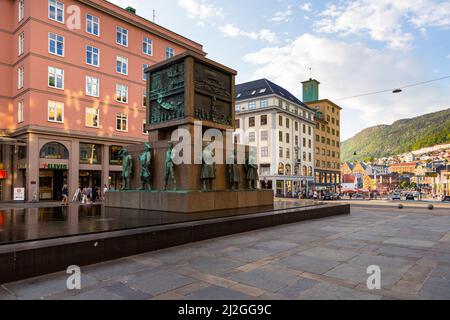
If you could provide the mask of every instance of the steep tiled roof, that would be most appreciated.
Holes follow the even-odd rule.
[[[236,101],[239,101],[249,99],[275,94],[288,100],[295,104],[303,106],[304,108],[311,109],[287,90],[269,80],[265,79],[260,79],[258,80],[252,81],[236,85]]]

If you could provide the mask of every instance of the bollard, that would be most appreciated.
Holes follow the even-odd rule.
[[[398,207],[398,209],[403,209],[403,205],[401,204],[399,204]]]
[[[434,208],[435,207],[431,204],[429,204],[428,207],[429,210],[433,210]]]

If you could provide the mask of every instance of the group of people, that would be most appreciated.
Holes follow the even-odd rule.
[[[78,202],[82,204],[95,203],[98,201],[103,201],[105,197],[106,192],[111,189],[105,184],[103,190],[96,186],[92,187],[78,187],[74,194],[73,199],[72,197],[72,202]],[[62,200],[61,205],[69,205],[69,190],[67,185],[65,184],[62,189]]]

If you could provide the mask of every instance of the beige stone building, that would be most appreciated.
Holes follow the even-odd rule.
[[[315,111],[315,132],[314,136],[315,144],[314,148],[315,160],[315,174],[314,178],[316,190],[323,190],[338,191],[341,183],[340,166],[340,157],[341,153],[340,146],[340,130],[341,114],[342,108],[333,102],[327,99],[323,99],[319,100],[319,81],[311,79],[303,83],[303,100],[306,105]]]
[[[260,187],[273,189],[276,194],[282,196],[293,196],[299,193],[306,193],[313,189],[314,177],[314,111],[304,104],[287,90],[266,79],[262,79],[254,81],[236,85],[236,125],[235,142],[243,144],[247,144],[254,147],[257,152],[257,158],[259,166]]]

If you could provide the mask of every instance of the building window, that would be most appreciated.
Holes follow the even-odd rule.
[[[25,15],[25,0],[19,0],[19,1],[18,20],[19,22],[23,20]]]
[[[250,132],[249,135],[249,142],[255,142],[256,140],[256,133],[254,132]]]
[[[286,158],[288,158],[289,160],[290,156],[290,149],[288,148],[286,148]]]
[[[290,143],[290,137],[289,133],[286,133],[286,143]]]
[[[267,115],[261,115],[260,120],[260,125],[267,125]]]
[[[88,14],[86,16],[86,32],[93,35],[97,36],[101,35],[100,34],[99,18],[98,17]]]
[[[64,37],[53,33],[49,33],[49,53],[55,55],[60,56],[64,56]]]
[[[279,126],[283,126],[283,119],[281,115],[279,117]]]
[[[24,120],[24,113],[23,111],[24,107],[24,103],[23,101],[19,101],[18,103],[17,118],[18,119],[17,121],[18,123],[22,123]]]
[[[236,112],[240,112],[241,111],[241,107],[240,104],[236,104],[235,109]]]
[[[294,124],[295,131],[298,131],[298,123],[296,120]]]
[[[240,119],[235,119],[235,128],[238,129],[240,128]]]
[[[63,145],[59,143],[55,142],[51,142],[46,144],[41,148],[40,153],[40,158],[43,159],[69,159],[69,153],[66,147]]]
[[[254,127],[255,125],[255,117],[249,117],[249,127]]]
[[[283,134],[280,130],[279,133],[279,142],[283,142]]]
[[[234,143],[236,144],[240,143],[240,135],[239,134],[235,134],[234,137]]]
[[[142,106],[144,107],[148,107],[147,102],[147,92],[145,89],[143,92],[143,101]]]
[[[279,147],[279,157],[282,158],[283,156],[283,148],[281,147]]]
[[[263,130],[262,132],[261,130],[261,141],[268,141],[268,132],[267,130]]]
[[[64,121],[64,103],[60,102],[50,101],[48,101],[48,121],[51,122],[63,123]]]
[[[49,0],[48,3],[49,6],[48,11],[49,9],[48,17],[49,19],[62,23],[64,23],[64,5],[62,2],[54,0]]]
[[[254,101],[250,101],[252,102],[249,102],[248,106],[248,110],[251,110],[256,109],[256,102]]]
[[[150,39],[146,37],[144,37],[143,40],[143,45],[142,50],[144,54],[152,56],[153,54],[153,41]]]
[[[128,75],[128,58],[126,58],[121,56],[117,56],[116,59],[116,72],[124,75]]]
[[[321,139],[321,143],[325,143],[325,137],[322,136]]]
[[[25,38],[25,34],[23,33],[22,32],[19,36],[18,43],[18,54],[20,57],[23,53],[24,55],[24,48]]]
[[[124,85],[118,84],[116,86],[116,101],[123,103],[127,103],[128,101],[128,86]]]
[[[173,57],[175,53],[174,49],[170,47],[167,47],[165,52],[166,60],[167,60]]]
[[[22,89],[24,86],[24,67],[19,67],[18,70],[18,89]]]
[[[146,121],[144,118],[142,121],[142,133],[148,135],[148,131],[146,129]]]
[[[303,152],[303,161],[306,161],[307,160],[307,156],[306,152]]]
[[[116,130],[125,132],[128,131],[128,117],[127,115],[123,113],[120,113],[116,115]]]
[[[295,140],[294,144],[295,142],[295,146],[298,146],[299,139],[298,136],[295,136],[294,142]]]
[[[86,95],[95,97],[99,97],[99,79],[94,77],[87,76],[86,79]]]
[[[311,148],[312,146],[312,141],[310,138],[308,141],[308,147]]]
[[[102,162],[102,145],[93,144],[87,143],[80,143],[79,145],[80,151],[79,158],[80,164],[101,164]]]
[[[311,135],[312,134],[312,130],[311,126],[308,126],[308,135]]]
[[[99,126],[99,110],[96,108],[86,108],[86,114],[85,125],[88,127],[98,128]]]
[[[123,46],[128,47],[128,30],[121,27],[116,27],[116,43]]]
[[[91,65],[97,67],[99,67],[99,49],[91,46],[86,46],[86,64]]]
[[[303,145],[303,147],[307,148],[306,147],[306,138],[304,138],[302,139]]]
[[[290,122],[288,118],[286,118],[286,128],[288,128],[289,130],[290,126]]]
[[[320,148],[316,148],[315,154],[316,153],[318,155],[320,155]]]
[[[268,107],[268,100],[266,99],[262,99],[260,103],[262,109],[263,108]]]
[[[261,157],[266,157],[270,156],[268,154],[268,147],[261,147]]]
[[[143,64],[142,72],[143,76],[142,77],[143,81],[147,81],[147,75],[145,71],[149,66],[148,64]]]
[[[123,147],[121,146],[114,146],[114,145],[109,147],[109,164],[112,165],[122,165],[122,158],[120,154],[120,150],[121,151]]]
[[[52,67],[48,67],[48,86],[56,89],[60,89],[63,90],[64,88],[64,70]]]

